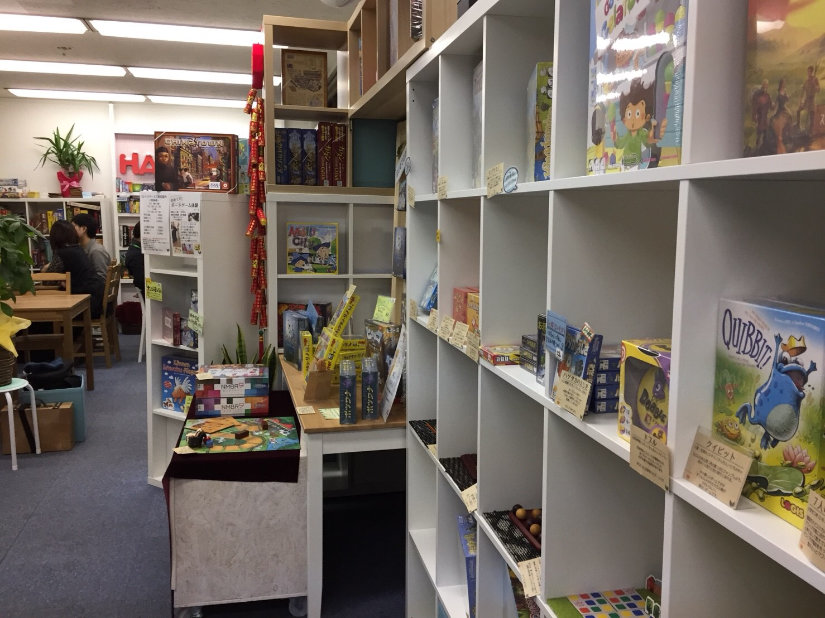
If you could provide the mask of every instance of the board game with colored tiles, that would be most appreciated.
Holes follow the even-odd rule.
[[[639,590],[632,588],[622,588],[596,592],[578,594],[552,599],[548,599],[548,603],[559,618],[647,618],[653,616],[658,618],[658,612],[654,610],[659,608],[659,603],[648,590]]]

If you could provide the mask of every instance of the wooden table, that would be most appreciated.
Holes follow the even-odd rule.
[[[341,425],[338,421],[326,419],[317,411],[321,408],[339,408],[338,388],[333,388],[334,394],[325,400],[310,402],[304,401],[305,383],[300,371],[279,355],[280,364],[295,408],[312,405],[315,410],[312,414],[299,414],[298,418],[303,432],[301,440],[307,456],[307,564],[308,618],[320,618],[321,612],[323,569],[323,455],[367,451],[401,449],[406,447],[406,411],[404,406],[394,405],[386,422],[382,419],[364,421],[360,419],[360,387],[357,391],[357,407],[358,419],[355,424]]]
[[[86,371],[86,390],[94,390],[92,332],[90,298],[90,294],[61,294],[39,295],[25,294],[16,297],[16,301],[7,301],[11,306],[15,316],[28,319],[33,322],[56,322],[62,324],[63,334],[63,360],[69,364],[74,359],[74,347],[72,327],[72,321],[82,313],[84,326],[84,347]]]

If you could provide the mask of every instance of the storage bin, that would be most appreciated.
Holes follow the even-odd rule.
[[[81,442],[85,440],[85,376],[81,374],[78,376],[70,376],[70,379],[76,380],[80,378],[80,385],[76,387],[72,387],[59,389],[42,389],[34,391],[36,399],[47,403],[52,402],[72,402],[74,407],[73,428],[74,438],[75,442]]]

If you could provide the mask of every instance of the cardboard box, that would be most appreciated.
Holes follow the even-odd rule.
[[[479,333],[479,292],[474,292],[467,295],[466,317],[466,321],[471,332]]]
[[[238,184],[237,161],[237,135],[210,133],[206,134],[171,132],[154,132],[155,158],[155,186],[158,191],[207,191],[225,193],[236,193]]]
[[[282,104],[287,105],[293,105],[317,107],[327,107],[327,52],[320,52],[290,49],[285,49],[281,51],[282,65]]]
[[[41,450],[43,452],[62,451],[71,450],[74,444],[73,433],[74,404],[67,402],[47,403],[37,406],[38,428]],[[34,452],[29,443],[22,423],[20,413],[16,410],[13,415],[14,419],[16,451],[19,454]],[[9,429],[7,419],[7,413],[4,408],[3,415],[3,420],[0,424],[0,439],[2,439],[2,454],[10,454]],[[25,417],[28,425],[33,431],[31,408],[27,406],[25,410]]]
[[[452,316],[457,322],[468,323],[468,294],[478,293],[479,289],[476,287],[453,287],[453,307]]]
[[[72,403],[74,408],[73,419],[73,436],[75,442],[81,442],[85,440],[85,375],[81,374],[77,376],[71,376],[67,378],[67,382],[72,380],[79,381],[79,385],[75,387],[69,387],[60,389],[36,390],[35,395],[36,399],[45,403],[68,402]]]
[[[619,404],[618,429],[620,437],[629,441],[632,424],[666,443],[667,439],[669,391],[671,350],[671,339],[659,338],[658,339],[622,340],[622,358],[618,391]],[[596,388],[610,393],[607,398],[612,398],[612,390],[615,385],[607,385]]]

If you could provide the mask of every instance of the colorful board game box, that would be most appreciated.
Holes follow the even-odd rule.
[[[286,222],[287,265],[286,272],[297,274],[338,274],[338,223],[302,223]]]
[[[470,286],[471,287],[457,287],[453,288],[453,304],[452,317],[458,322],[467,323],[467,304],[468,294],[474,293],[478,293],[478,288]]]
[[[228,134],[209,134],[162,132],[154,132],[155,158],[155,185],[158,190],[237,193],[238,178],[237,169],[237,136]]]
[[[556,618],[658,618],[661,612],[659,596],[644,588],[622,588],[617,589],[570,595],[565,597],[549,598],[547,602]]]
[[[601,385],[618,384],[620,380],[620,371],[616,370],[617,371],[596,371],[595,382],[596,385]]]
[[[348,154],[348,140],[347,138],[348,128],[346,124],[336,123],[333,127],[333,147],[332,151],[333,163],[333,186],[348,186],[347,162]]]
[[[366,345],[366,357],[376,356],[377,360],[379,392],[383,392],[390,366],[398,344],[401,330],[401,325],[370,319],[365,319]]]
[[[313,340],[316,340],[322,328],[329,323],[332,316],[332,303],[312,303],[318,315],[318,319],[319,323],[313,331]],[[283,314],[286,310],[301,311],[307,309],[307,303],[287,303],[279,302],[277,306],[278,320],[278,347],[283,347],[283,323],[282,318]]]
[[[527,182],[546,180],[550,179],[551,130],[552,112],[553,84],[553,62],[547,61],[536,63],[528,83],[527,92],[527,135],[528,139],[527,148]]]
[[[249,194],[249,185],[250,181],[249,172],[249,162],[250,154],[248,138],[238,138],[238,193],[243,194]],[[257,149],[257,144],[252,146]]]
[[[318,184],[318,163],[317,140],[317,135],[315,129],[301,129],[301,146],[302,168],[302,185],[314,186]]]
[[[671,353],[671,340],[664,338],[654,339],[622,340],[622,359],[618,394],[619,400],[618,431],[621,438],[630,441],[631,426],[635,425],[664,442],[667,442],[668,409]],[[611,384],[600,388],[611,389]]]
[[[712,430],[717,437],[750,450],[756,455],[743,491],[747,497],[798,528],[802,527],[809,492],[825,478],[823,463],[825,444],[823,437],[823,401],[825,385],[825,308],[805,306],[768,299],[745,301],[722,299],[720,303],[716,341],[716,363]]]
[[[229,397],[196,399],[197,404],[194,416],[199,418],[221,416],[246,417],[262,417],[267,415],[269,410],[269,403],[268,396],[264,397]]]
[[[289,128],[286,132],[286,172],[287,184],[295,185],[299,185],[303,184],[303,162],[302,133],[301,129],[293,128]]]
[[[480,296],[478,292],[469,293],[467,297],[467,323],[471,332],[480,333],[479,305],[480,301]]]
[[[619,384],[613,384],[609,385],[594,385],[592,398],[596,400],[604,400],[618,398],[619,394]]]
[[[196,383],[196,375],[198,368],[197,358],[175,355],[166,355],[161,358],[161,407],[168,410],[185,413],[184,406],[186,397],[195,393]]]
[[[582,330],[572,325],[568,325],[565,337],[565,345],[562,359],[557,366],[557,370],[552,389],[552,395],[555,400],[557,384],[560,380],[562,372],[568,371],[574,375],[587,381],[592,385],[595,377],[595,366],[601,349],[602,335],[595,334],[588,338]],[[594,390],[591,389],[591,397]]]
[[[516,345],[491,345],[489,346],[482,346],[479,350],[481,357],[488,362],[494,365],[514,365],[519,364],[520,358],[520,346]]]
[[[619,400],[616,396],[615,398],[603,399],[597,399],[595,398],[591,399],[590,405],[587,412],[598,413],[618,413],[618,404]]]
[[[820,79],[825,73],[825,65],[822,61],[822,41],[825,36],[825,2],[772,3],[759,0],[749,0],[747,18],[745,83],[744,101],[744,156],[757,156],[825,149],[825,93],[821,92]]]
[[[585,172],[589,175],[676,165],[681,162],[684,85],[687,32],[688,0],[591,0],[590,59],[587,158]],[[638,45],[641,38],[651,41],[649,45]]]
[[[298,367],[300,366],[300,358],[299,354],[300,340],[300,332],[308,330],[310,327],[308,318],[305,310],[295,311],[291,310],[287,310],[282,314],[283,332],[283,349],[284,359]]]
[[[210,446],[189,447],[196,453],[204,454],[278,450],[294,450],[301,449],[296,425],[291,417],[267,417],[254,419],[244,418],[226,418],[218,419],[215,431],[211,429],[212,424],[216,423],[216,419],[187,419],[178,445],[182,447],[188,446],[188,435],[201,430],[205,431],[213,441]],[[243,432],[247,433],[242,437],[235,437]]]
[[[467,515],[458,515],[457,520],[458,532],[462,553],[464,557],[468,594],[469,614],[470,618],[476,617],[476,566],[477,544],[477,524],[472,514]]]
[[[537,382],[544,384],[545,382],[546,363],[545,352],[545,344],[547,317],[545,313],[541,313],[537,315],[537,333],[536,338],[538,346],[537,354],[538,356],[538,363],[536,376]]]
[[[318,186],[333,186],[333,153],[334,131],[334,123],[328,122],[319,122],[316,129],[317,134]]]
[[[289,158],[288,137],[286,128],[276,128],[274,145],[275,157],[276,177],[275,182],[278,184],[289,184],[288,164]]]
[[[618,344],[611,344],[609,345],[603,345],[601,350],[596,368],[597,372],[604,371],[618,371],[620,367],[621,357],[621,346]]]

